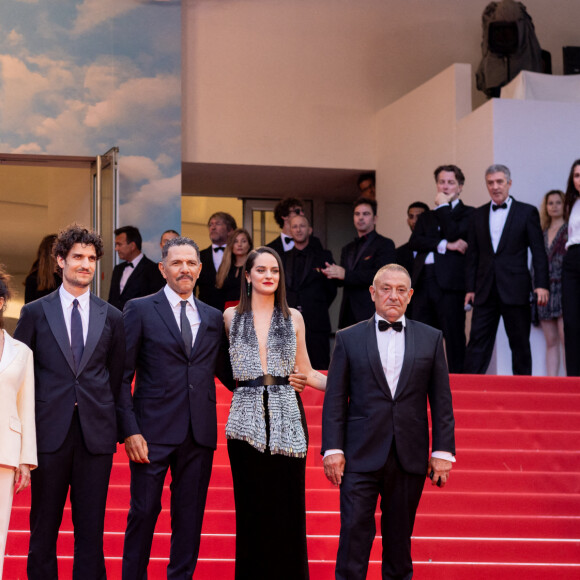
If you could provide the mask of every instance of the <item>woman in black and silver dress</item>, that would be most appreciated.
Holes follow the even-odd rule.
[[[284,274],[279,255],[271,248],[261,247],[249,253],[243,272],[241,300],[239,306],[225,310],[224,319],[230,342],[230,355],[234,377],[237,381],[226,429],[233,479],[236,510],[236,580],[300,580],[309,578],[306,542],[305,507],[305,473],[308,438],[303,408],[298,392],[304,388],[304,381],[290,376],[294,373],[306,374],[306,384],[320,390],[325,390],[326,377],[312,369],[306,350],[304,320],[299,312],[286,306]]]

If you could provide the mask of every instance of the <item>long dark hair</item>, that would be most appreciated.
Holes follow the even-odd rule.
[[[57,284],[54,275],[57,270],[57,264],[53,254],[53,246],[57,238],[57,234],[49,234],[42,239],[37,251],[37,258],[30,270],[29,275],[36,273],[37,281],[37,291],[56,289]]]
[[[248,255],[242,271],[241,286],[241,291],[240,302],[236,308],[239,314],[251,311],[251,292],[248,296],[248,287],[246,277],[246,272],[250,272],[253,267],[256,260],[260,255],[266,253],[272,255],[277,261],[280,273],[278,286],[275,292],[275,303],[281,310],[284,318],[290,317],[290,311],[286,299],[285,279],[284,270],[280,257],[276,251],[269,247],[265,246],[261,246],[251,251]]]
[[[222,288],[227,277],[232,264],[236,260],[233,260],[233,246],[237,238],[241,233],[245,236],[249,244],[249,251],[253,250],[253,242],[250,234],[246,229],[238,228],[230,234],[228,240],[221,263],[216,274],[216,288]]]
[[[577,159],[573,164],[569,176],[565,195],[564,210],[564,219],[568,222],[572,208],[576,200],[580,194],[574,185],[573,176],[575,168],[580,165],[580,159]]]

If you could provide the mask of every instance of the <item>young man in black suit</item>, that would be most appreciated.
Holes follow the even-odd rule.
[[[417,253],[412,274],[412,285],[414,290],[413,307],[413,319],[442,330],[445,341],[449,372],[456,373],[463,373],[466,343],[464,299],[465,295],[465,255],[471,214],[474,208],[464,205],[459,198],[465,181],[463,173],[460,168],[454,165],[438,166],[434,173],[437,192],[435,196],[435,209],[420,215],[408,246]]]
[[[167,284],[156,294],[128,302],[123,314],[127,338],[127,353],[123,397],[119,414],[122,433],[130,462],[131,478],[131,501],[123,552],[123,580],[141,580],[147,576],[147,569],[156,522],[161,509],[161,498],[167,470],[171,468],[171,549],[166,578],[175,580],[192,577],[197,562],[202,522],[217,437],[215,374],[227,385],[232,386],[231,369],[224,340],[222,312],[194,298],[193,290],[202,268],[198,247],[190,238],[179,237],[169,241],[164,246],[160,268]],[[134,396],[130,396],[130,386],[136,372]]]
[[[118,438],[116,409],[122,383],[125,349],[125,340],[122,316],[118,310],[90,293],[89,288],[94,276],[96,263],[103,253],[103,244],[99,235],[75,224],[59,233],[54,248],[54,254],[62,275],[63,283],[56,291],[23,307],[14,337],[30,346],[34,354],[38,468],[32,472],[32,489],[30,519],[31,532],[27,572],[30,580],[56,580],[58,576],[56,543],[69,487],[75,538],[73,573],[74,580],[103,580],[106,576],[103,549],[103,536],[105,509],[112,460]]]
[[[325,475],[335,485],[340,485],[341,528],[336,567],[336,580],[362,580],[366,578],[370,553],[375,534],[375,511],[379,494],[381,498],[381,531],[383,547],[382,579],[387,580],[406,580],[412,578],[411,537],[416,512],[428,472],[432,478],[432,484],[442,487],[447,483],[455,454],[453,408],[441,331],[406,318],[405,313],[413,292],[408,271],[396,264],[388,264],[377,272],[370,290],[376,311],[370,319],[338,332],[329,370],[322,417],[322,447]],[[432,453],[429,459],[429,429],[427,401],[431,410],[432,438]]]
[[[485,172],[486,185],[492,202],[475,209],[469,230],[468,245],[466,260],[466,288],[465,305],[473,304],[474,309],[465,363],[465,373],[484,374],[487,370],[493,351],[499,319],[503,317],[512,355],[512,366],[514,375],[529,375],[533,372],[529,339],[531,322],[530,300],[532,289],[532,281],[528,266],[528,247],[531,251],[535,278],[537,301],[538,305],[546,305],[549,294],[548,264],[538,212],[534,206],[517,201],[509,195],[512,182],[510,172],[506,166],[497,164],[489,167]]]
[[[413,266],[415,257],[418,252],[411,250],[409,243],[408,242],[396,248],[396,263],[404,267],[412,277],[413,274]],[[410,204],[407,210],[407,223],[412,233],[420,215],[425,212],[429,211],[429,207],[423,202],[418,201]],[[406,313],[410,314],[411,303]]]
[[[297,215],[291,218],[290,227],[295,244],[293,249],[283,254],[282,258],[284,263],[286,286],[286,295],[289,306],[297,309],[303,314],[306,330],[306,344],[311,364],[317,370],[327,370],[330,360],[330,340],[331,324],[328,310],[337,294],[337,287],[335,282],[326,278],[322,272],[325,264],[334,262],[331,251],[321,249],[310,243],[312,229],[305,215]]]
[[[343,286],[343,295],[339,318],[339,328],[344,328],[362,320],[368,319],[374,311],[374,306],[368,291],[377,270],[385,264],[394,263],[396,259],[395,247],[392,240],[378,234],[375,230],[377,211],[377,204],[375,200],[360,197],[355,201],[353,214],[354,224],[357,231],[357,238],[342,248],[340,265],[327,263],[323,273],[330,279],[337,280],[339,286]]]
[[[215,287],[216,279],[216,275],[222,260],[227,242],[230,235],[237,227],[236,221],[229,213],[219,211],[211,215],[208,221],[208,228],[211,245],[200,252],[200,258],[203,265],[197,285],[198,297],[201,301],[221,311],[224,309],[224,304],[223,291]]]
[[[115,266],[112,275],[108,302],[122,311],[127,301],[131,299],[148,295],[158,291],[164,284],[157,264],[149,259],[141,252],[142,244],[142,238],[138,228],[131,226],[125,226],[115,230],[115,251],[123,262]]]

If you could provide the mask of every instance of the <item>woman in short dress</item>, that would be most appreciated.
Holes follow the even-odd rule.
[[[232,368],[237,384],[233,396],[226,431],[233,480],[236,511],[236,580],[302,580],[309,579],[306,539],[305,494],[305,472],[308,437],[303,408],[298,391],[304,389],[304,382],[297,382],[293,373],[305,374],[307,384],[319,390],[325,390],[326,377],[312,369],[306,349],[304,320],[299,312],[286,306],[284,274],[280,258],[272,248],[261,247],[249,253],[243,272],[241,300],[239,306],[225,310],[224,319],[229,338]]]
[[[562,298],[567,376],[580,376],[580,204],[578,200],[580,193],[580,158],[573,163],[569,176],[565,197],[564,218],[568,223],[568,240],[566,246],[567,251],[563,261],[562,278]]]
[[[30,470],[37,466],[34,391],[34,372],[32,351],[24,344],[12,338],[3,328],[3,313],[11,294],[9,287],[9,277],[0,265],[0,578],[2,578],[2,571],[13,493],[18,493],[30,485]]]
[[[548,258],[550,278],[549,300],[547,305],[538,307],[539,318],[546,342],[546,368],[548,376],[558,376],[560,363],[560,351],[564,344],[564,333],[562,313],[562,263],[566,252],[567,232],[567,225],[564,219],[564,192],[557,190],[552,190],[545,194],[540,210],[540,216],[546,250]]]

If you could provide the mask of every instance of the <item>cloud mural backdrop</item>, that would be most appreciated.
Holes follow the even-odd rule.
[[[153,258],[159,255],[158,239],[163,229],[180,229],[181,158],[181,2],[170,0],[1,0],[0,12],[0,153],[96,156],[116,145],[120,150],[120,225],[133,224],[141,229],[145,242],[143,250]]]

